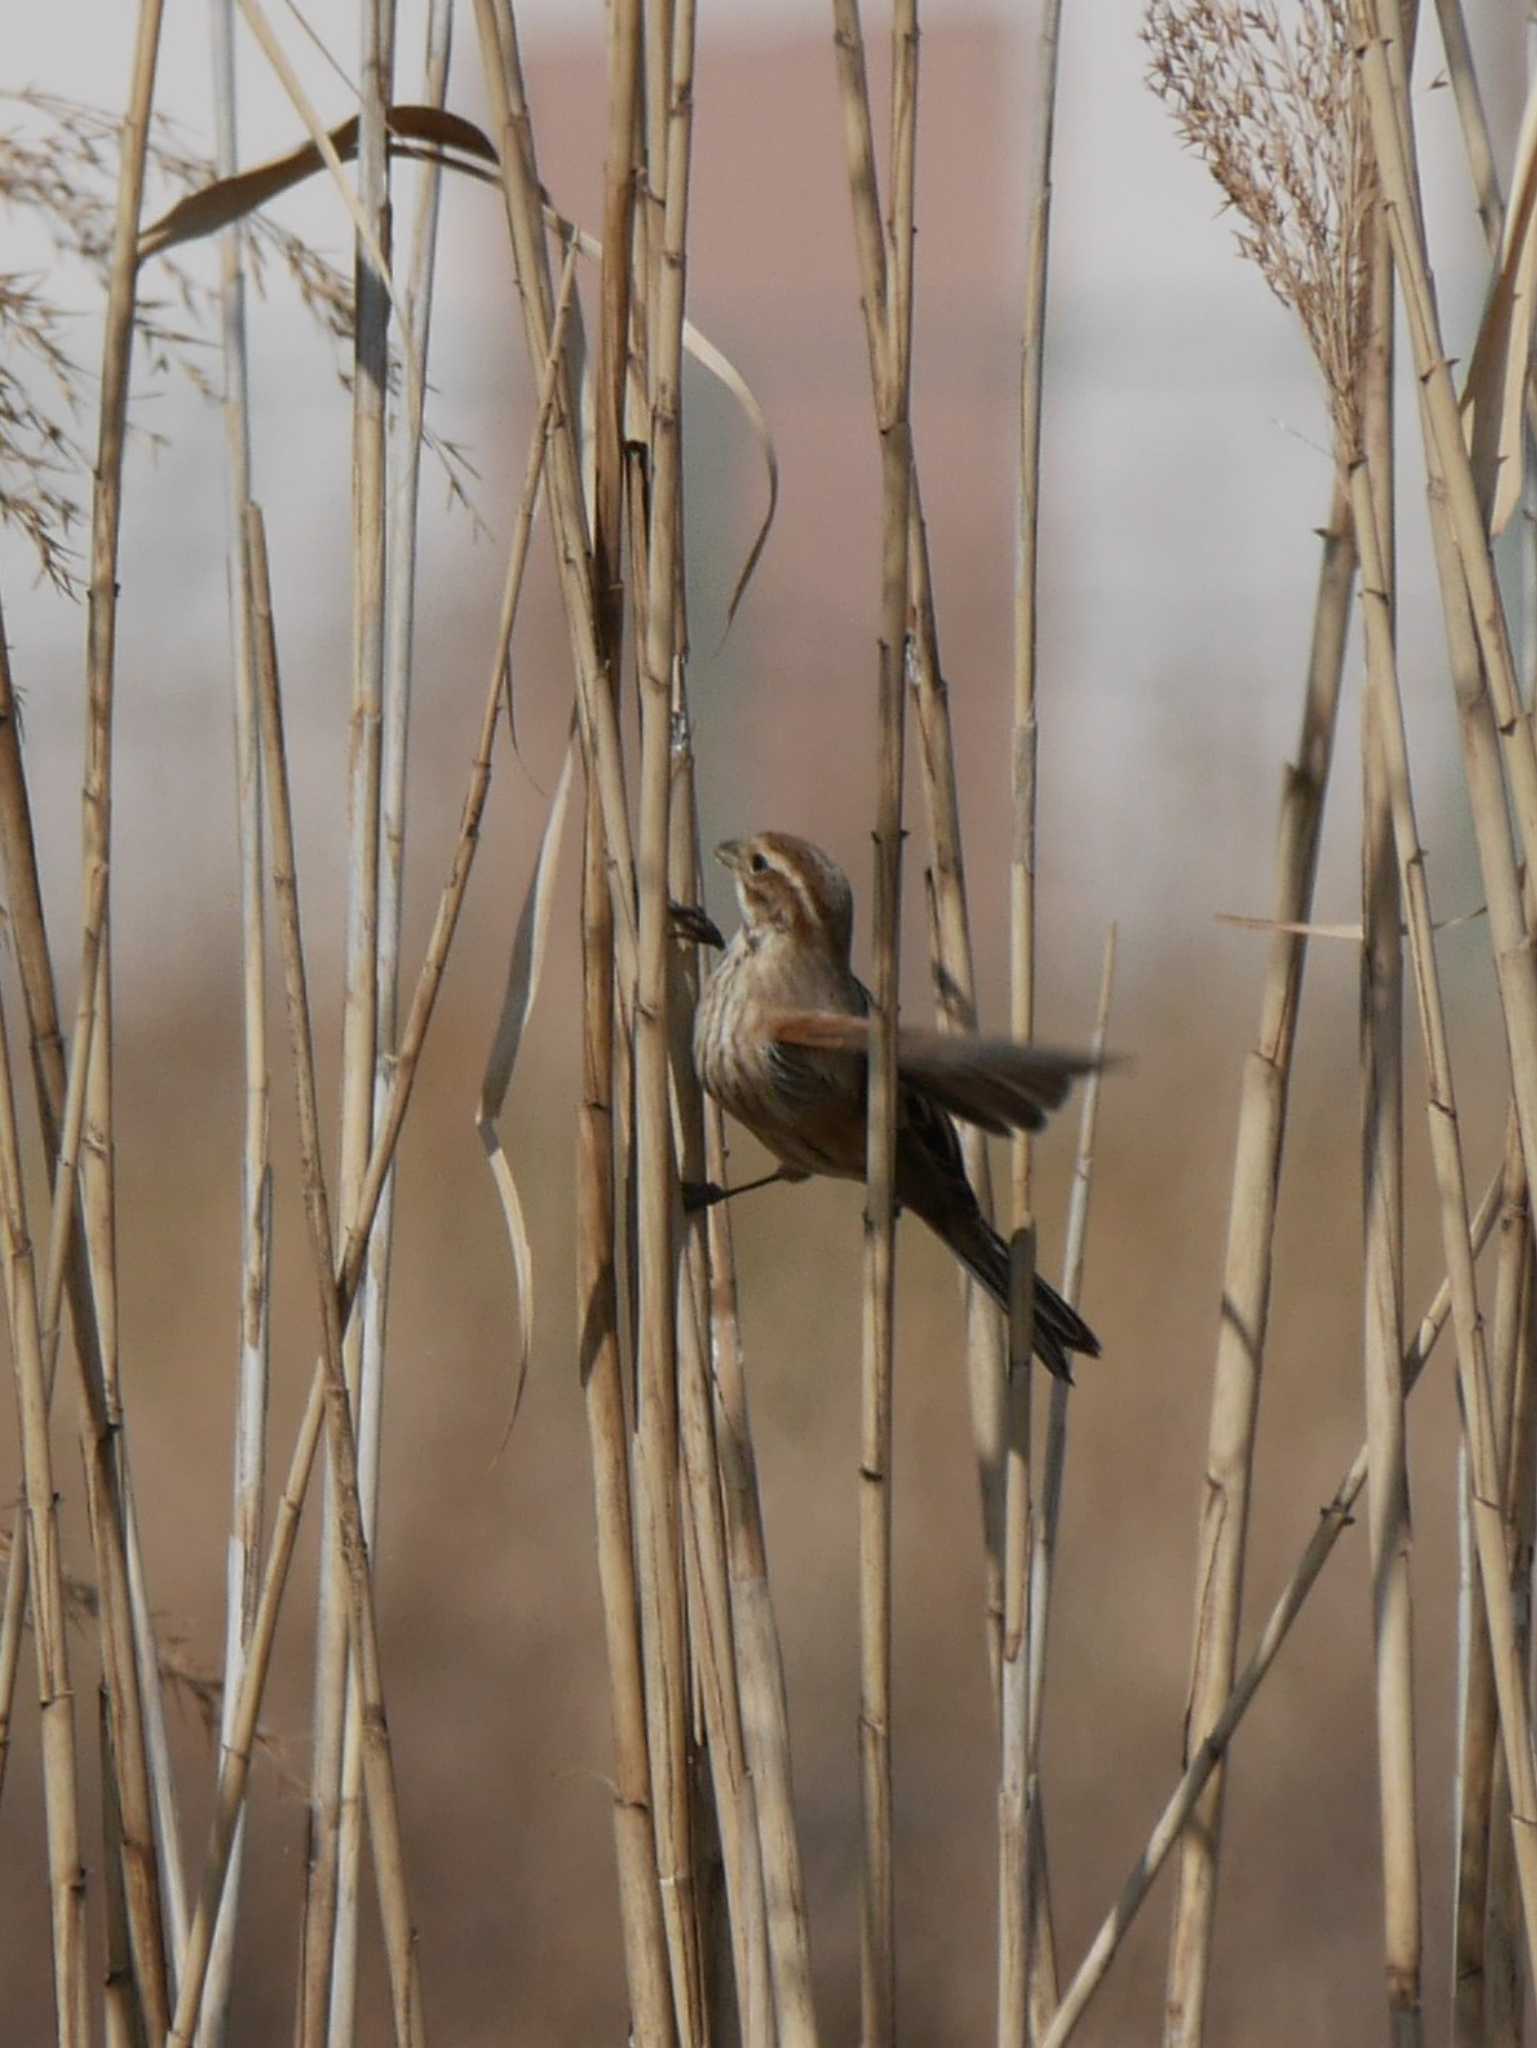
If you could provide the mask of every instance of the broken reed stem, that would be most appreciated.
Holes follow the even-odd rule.
[[[388,0],[365,0],[360,8],[361,54],[358,201],[363,216],[355,241],[352,478],[352,687],[347,786],[348,866],[337,1211],[344,1222],[352,1218],[371,1147],[377,1057],[382,773],[382,718],[387,552],[386,412],[390,305],[388,282],[370,256],[370,243],[390,262],[389,172],[384,119],[393,62],[393,8]],[[341,1554],[340,1522],[329,1511],[325,1517],[319,1583],[306,1881],[297,2036],[301,2048],[318,2048],[326,2039],[337,1961],[338,1901],[341,1884],[341,1802],[348,1691],[349,1562]],[[355,1431],[378,1410],[376,1397],[364,1401],[361,1384],[364,1316],[346,1334],[342,1363]],[[327,1459],[328,1504],[338,1481]]]
[[[699,2005],[698,1906],[689,1801],[688,1670],[681,1540],[676,1275],[673,1238],[677,1192],[670,1099],[668,964],[670,945],[669,884],[673,670],[683,654],[674,602],[682,571],[681,358],[692,112],[694,13],[692,0],[677,0],[666,66],[664,156],[650,158],[651,185],[664,210],[646,284],[650,313],[647,376],[651,489],[645,548],[646,593],[640,643],[639,944],[635,1034],[637,1269],[639,1283],[636,1517],[657,1871],[673,1957],[675,2011],[684,2043],[705,2038]]]
[[[261,769],[244,508],[250,497],[250,432],[243,229],[234,225],[220,237],[223,406],[226,448],[226,561],[235,737],[236,824],[240,869],[244,1099],[241,1162],[241,1255],[231,1517],[227,1556],[224,1676],[221,1700],[221,1741],[227,1739],[259,1592],[264,1497],[269,1354],[271,1201]],[[223,2037],[230,1997],[243,1851],[243,1823],[234,1845],[225,1896],[214,1937],[198,2048],[217,2048]],[[233,0],[212,0],[210,11],[217,168],[220,176],[233,176],[238,166]]]
[[[1307,924],[1310,917],[1324,804],[1333,748],[1356,558],[1343,482],[1337,482],[1323,544],[1297,759],[1284,773],[1274,884],[1274,930],[1268,953],[1257,1043],[1245,1061],[1229,1208],[1206,1470],[1198,1532],[1194,1645],[1185,1726],[1186,1763],[1197,1760],[1228,1704],[1236,1664],[1250,1480],[1269,1299],[1276,1209],[1306,938],[1283,927]],[[1199,2040],[1204,2010],[1221,1838],[1223,1773],[1214,1760],[1197,1822],[1181,1842],[1164,2023],[1167,2048]]]
[[[152,2036],[164,2035],[169,2016],[164,1923],[145,1717],[145,1695],[159,1681],[157,1668],[141,1669],[137,1657],[126,1552],[129,1537],[116,1399],[115,1250],[110,1226],[113,1159],[110,1090],[110,953],[97,976],[97,1016],[91,1073],[93,1127],[83,1171],[84,1205],[102,1346],[88,1361],[77,1346],[88,1501],[101,1605],[102,1655],[122,1825],[124,1882],[136,1991],[145,2026]],[[92,519],[87,648],[87,716],[83,786],[83,868],[87,890],[98,865],[110,874],[113,720],[122,475],[137,282],[137,238],[162,15],[161,0],[140,0],[128,101],[122,127],[116,214],[105,323]]]
[[[1363,1369],[1371,1461],[1368,1512],[1377,1726],[1386,1988],[1390,2039],[1400,2048],[1416,2048],[1422,2037],[1420,1873],[1412,1657],[1411,1531],[1402,1379],[1403,1322],[1402,939],[1392,816],[1376,697],[1368,692],[1362,709],[1362,944],[1360,1000],[1364,1267]],[[1396,634],[1393,293],[1391,256],[1379,202],[1369,223],[1370,279],[1361,386],[1363,425],[1383,567],[1382,605],[1388,635]]]
[[[78,1779],[57,1508],[48,1431],[48,1398],[33,1254],[29,1238],[7,1030],[0,1005],[0,1226],[4,1233],[5,1286],[20,1417],[29,1554],[33,1560],[32,1605],[39,1688],[45,1815],[48,1851],[57,2040],[61,2048],[84,2048],[89,2039],[84,1873],[81,1861]],[[11,1578],[24,1569],[19,1542],[13,1539]]]
[[[1319,1517],[1318,1524],[1274,1606],[1254,1648],[1205,1738],[1196,1748],[1124,1884],[1116,1904],[1103,1921],[1065,1992],[1042,2048],[1063,2048],[1082,2018],[1167,1859],[1193,1821],[1202,1796],[1340,1537],[1353,1523],[1353,1509],[1367,1481],[1370,1451],[1364,1441]],[[1413,1392],[1451,1312],[1451,1287],[1444,1278],[1402,1360],[1405,1395]],[[1498,1213],[1501,1177],[1497,1172],[1484,1194],[1470,1229],[1473,1253],[1482,1249]]]

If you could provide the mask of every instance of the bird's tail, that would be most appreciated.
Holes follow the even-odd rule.
[[[951,1211],[941,1220],[926,1218],[1002,1309],[1008,1313],[1010,1254],[1006,1242],[975,1207],[967,1212]],[[1034,1350],[1051,1373],[1071,1384],[1071,1354],[1100,1355],[1099,1340],[1075,1309],[1037,1272],[1034,1284]]]

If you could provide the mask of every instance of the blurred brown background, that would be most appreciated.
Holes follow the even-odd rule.
[[[1145,92],[1133,8],[1071,9],[1063,50],[1046,437],[1041,850],[1043,1034],[1088,1030],[1107,924],[1122,932],[1114,1040],[1135,1062],[1106,1087],[1084,1304],[1106,1352],[1076,1397],[1054,1630],[1046,1764],[1059,1946],[1071,1969],[1178,1773],[1196,1521],[1240,1059],[1252,1039],[1264,940],[1215,921],[1221,911],[1264,914],[1281,763],[1294,742],[1315,566],[1328,501],[1327,421],[1288,319],[1234,257],[1205,178]],[[544,542],[516,645],[521,759],[502,749],[481,858],[403,1148],[380,1547],[385,1666],[430,2017],[456,2043],[622,2041],[625,2021],[606,1775],[611,1764],[584,1429],[573,1363],[574,911],[570,849],[541,1000],[505,1128],[528,1203],[537,1275],[537,1349],[522,1420],[498,1457],[511,1395],[514,1281],[492,1189],[471,1128],[516,910],[553,785],[570,701],[570,665]],[[724,602],[758,516],[762,477],[729,402],[697,373],[687,387],[693,695],[705,840],[770,822],[826,844],[868,893],[879,492],[828,26],[820,14],[703,9],[698,75],[690,314],[747,375],[771,420],[784,470],[780,519],[735,629],[722,646]],[[184,392],[143,377],[135,417],[168,437],[135,447],[122,571],[115,954],[121,1264],[129,1429],[155,1606],[210,1668],[220,1650],[236,1297],[240,1014],[217,415]],[[985,1018],[1005,1015],[1008,675],[1021,226],[1034,19],[939,6],[923,46],[915,421],[951,687]],[[772,1190],[737,1220],[747,1356],[784,1644],[820,1991],[830,2041],[857,2024],[856,1463],[859,1197],[848,1187]],[[900,1269],[895,1726],[903,2026],[908,2039],[977,2039],[990,2027],[994,1954],[993,1733],[957,1293],[944,1253],[905,1226]],[[1211,2009],[1212,2039],[1253,2043],[1351,2039],[1381,2023],[1374,1755],[1364,1534],[1353,1533],[1318,1590],[1240,1736]],[[480,701],[505,540],[531,416],[497,200],[479,187],[448,190],[434,361],[439,431],[467,446],[491,531],[479,540],[428,469],[415,722],[406,968],[409,975],[450,853]],[[1354,950],[1321,944],[1310,964],[1286,1163],[1246,1613],[1252,1628],[1276,1593],[1361,1437]],[[271,528],[327,1099],[335,1101],[348,672],[347,411],[326,349],[276,291],[256,316],[257,485]],[[270,2042],[290,2028],[304,1813],[315,1512],[288,1604],[281,1669],[265,1715],[232,2042]],[[1416,1397],[1412,1425],[1429,2011],[1447,2000],[1456,1422],[1447,1360]],[[69,1001],[77,880],[82,614],[33,588],[16,544],[0,555],[62,975]],[[1474,907],[1478,896],[1423,533],[1406,517],[1403,627],[1412,732],[1438,914]],[[533,13],[527,58],[544,178],[567,211],[596,219],[605,98],[599,11]],[[29,1708],[13,1761],[0,1837],[0,2027],[7,2041],[42,2040],[49,2022],[36,1731]],[[285,1463],[317,1330],[297,1191],[288,1058],[274,979],[278,1245],[272,1450]],[[1472,1178],[1480,1187],[1498,1157],[1502,1057],[1481,922],[1443,940]],[[1436,51],[1420,101],[1443,286],[1458,346],[1477,311],[1476,229]],[[57,8],[28,54],[29,76],[115,106],[122,55],[86,0]],[[1096,2042],[1152,2038],[1158,2023],[1167,1903],[1153,1900],[1086,2024]],[[1318,915],[1356,917],[1357,721],[1341,728]],[[1417,1314],[1441,1275],[1427,1193],[1418,1061],[1406,1112],[1413,1176],[1407,1310]],[[1498,136],[1514,132],[1518,38],[1502,9],[1472,9]],[[207,136],[202,22],[176,22],[167,48],[167,103]],[[189,1712],[177,1726],[194,1870],[215,1756]],[[1052,1271],[1073,1142],[1066,1125],[1042,1149],[1039,1212]],[[341,254],[346,226],[324,192],[285,203],[285,214]],[[293,119],[253,80],[249,154],[283,147]],[[76,1462],[62,1429],[59,1467],[73,1564],[88,1567]],[[363,2039],[380,2038],[387,2012],[376,1947],[366,1943]],[[451,103],[482,117],[467,16]],[[920,910],[923,812],[910,778],[909,910]],[[91,1662],[78,1638],[81,1747],[94,1740]],[[908,993],[925,1003],[922,925],[908,923]],[[350,57],[350,9],[318,7],[314,18]],[[402,22],[402,97],[414,96],[417,18]],[[11,1434],[0,1435],[0,1499],[17,1487]]]

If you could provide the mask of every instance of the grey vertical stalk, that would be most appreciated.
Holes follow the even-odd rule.
[[[264,1503],[269,1344],[271,1189],[268,1144],[269,1095],[259,718],[256,704],[244,508],[252,494],[243,231],[237,224],[221,237],[220,297],[226,454],[227,573],[235,740],[236,818],[240,864],[244,1057],[244,1107],[241,1164],[241,1277],[238,1307],[232,1508],[226,1572],[226,1628],[220,1739],[227,1742],[257,1601]],[[210,0],[210,21],[217,164],[220,176],[233,176],[238,166],[233,0]],[[198,2048],[218,2048],[225,2031],[238,1912],[243,1842],[242,1822],[214,1940]]]
[[[122,1824],[123,1873],[136,1994],[150,2034],[163,2034],[169,2017],[164,1925],[144,1710],[147,1674],[140,1668],[132,1618],[128,1562],[129,1512],[117,1424],[114,1248],[110,1226],[113,1166],[110,1085],[110,955],[96,979],[97,1026],[93,1035],[92,1112],[83,1197],[101,1325],[100,1378],[78,1350],[87,1491],[101,1605],[102,1652]],[[92,519],[87,648],[87,715],[83,800],[83,862],[88,888],[94,870],[111,868],[112,747],[123,460],[137,280],[137,238],[161,25],[161,0],[140,0],[128,105],[122,131],[118,193],[104,342]]]
[[[1416,2048],[1421,2038],[1421,1918],[1412,1655],[1411,1534],[1402,1375],[1403,1319],[1402,940],[1392,813],[1374,695],[1363,702],[1362,947],[1360,1033],[1363,1100],[1364,1341],[1365,1403],[1371,1456],[1368,1498],[1383,1884],[1386,1989],[1390,2037],[1399,2048]],[[1393,295],[1390,249],[1379,203],[1372,214],[1370,291],[1362,371],[1362,414],[1383,572],[1382,605],[1388,634],[1396,634]]]
[[[673,672],[683,655],[674,597],[682,578],[681,368],[692,125],[694,0],[675,0],[667,46],[663,158],[650,157],[651,186],[661,202],[660,233],[652,239],[647,362],[651,481],[640,672],[641,745],[638,881],[639,943],[634,1035],[639,1289],[636,1506],[652,1796],[658,1872],[674,1953],[674,2001],[681,2040],[702,2039],[687,1759],[688,1668],[683,1607],[684,1580],[680,1518],[676,1294],[673,1236],[677,1189],[669,1079],[669,887]]]
[[[337,1208],[344,1226],[353,1217],[371,1145],[377,1048],[383,671],[385,636],[386,523],[386,425],[390,294],[360,235],[356,242],[353,401],[352,697],[348,771],[349,856]],[[326,2041],[336,1951],[344,1736],[348,1685],[347,1582],[334,1513],[327,1509],[320,1582],[298,2040],[304,2048]],[[365,0],[360,9],[362,33],[358,197],[375,247],[391,260],[385,118],[393,58],[393,0]],[[345,1377],[356,1416],[361,1414],[362,1318],[346,1332]],[[335,1476],[327,1459],[327,1488],[334,1491]]]
[[[998,2038],[1000,2046],[1042,2033],[1055,2008],[1058,1985],[1038,1781],[1040,1698],[1031,1652],[1044,1649],[1044,1629],[1033,1626],[1031,1561],[1039,1543],[1041,1509],[1029,1498],[1031,1357],[1016,1331],[1011,1338],[1010,1374],[1025,1378],[1010,1394],[1011,1440],[1006,1472],[1015,1497],[1006,1504],[1010,1567],[1000,1693]],[[1042,8],[1029,198],[1029,236],[1021,358],[1016,563],[1015,567],[1010,889],[1011,1029],[1016,1040],[1032,1039],[1035,1025],[1036,919],[1038,565],[1045,328],[1061,0],[1046,0]],[[1017,1232],[1033,1232],[1030,1135],[1020,1131],[1011,1146],[1012,1224]],[[1065,1448],[1066,1386],[1053,1385],[1051,1406],[1059,1472]]]
[[[1185,1727],[1186,1762],[1195,1759],[1224,1711],[1235,1673],[1252,1466],[1268,1311],[1276,1208],[1307,939],[1294,929],[1310,917],[1326,789],[1332,758],[1356,556],[1344,488],[1337,487],[1325,534],[1296,760],[1284,773],[1274,877],[1273,916],[1257,1040],[1244,1065],[1229,1212],[1207,1455],[1198,1533],[1194,1646]],[[1214,1766],[1180,1844],[1165,2016],[1166,2048],[1182,2048],[1201,2039],[1215,1910],[1225,1765]]]

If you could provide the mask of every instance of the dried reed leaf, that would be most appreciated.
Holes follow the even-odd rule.
[[[355,116],[294,149],[231,177],[215,180],[187,195],[141,234],[140,260],[225,229],[327,166],[327,152],[342,164],[356,158],[359,120]],[[768,504],[726,607],[728,631],[759,561],[777,513],[779,478],[777,453],[764,411],[745,378],[725,354],[687,319],[682,332],[688,353],[723,386],[740,407],[760,452],[768,482]],[[387,110],[387,125],[402,154],[459,152],[440,159],[444,168],[495,182],[496,148],[481,128],[457,115],[429,106],[401,104]],[[589,261],[601,262],[602,243],[556,210],[545,197],[545,217],[568,244],[574,243]]]
[[[551,913],[558,853],[579,746],[573,729],[545,825],[533,874],[518,917],[502,1007],[487,1060],[476,1124],[501,1200],[516,1271],[519,1301],[519,1351],[508,1433],[516,1422],[526,1381],[533,1334],[533,1269],[525,1216],[516,1180],[497,1126],[528,1019],[538,994]]]

